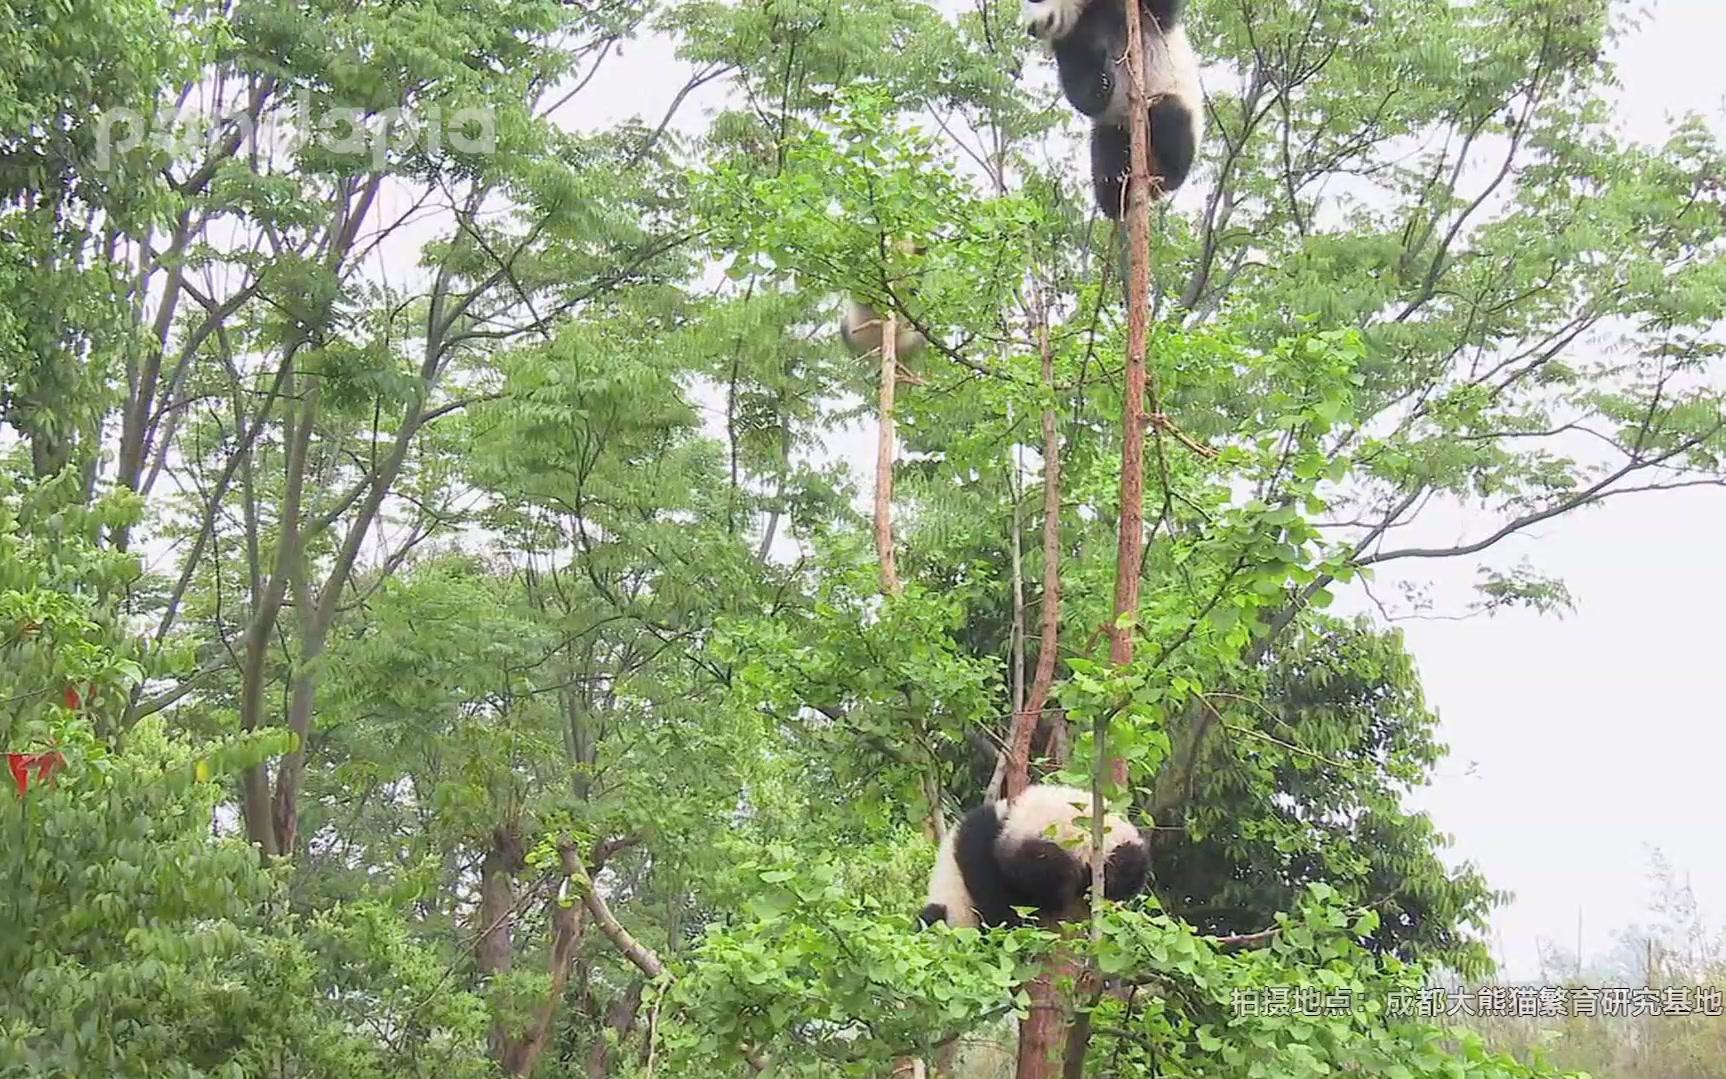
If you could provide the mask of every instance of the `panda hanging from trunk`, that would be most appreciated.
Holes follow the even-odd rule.
[[[1103,897],[1124,903],[1144,890],[1148,878],[1149,848],[1139,829],[1114,812],[1105,814],[1101,850],[1094,850],[1090,825],[1091,793],[1077,788],[1045,783],[1030,785],[1013,798],[979,806],[966,815],[941,843],[929,880],[926,901],[919,920],[925,927],[941,921],[956,927],[1016,926],[1024,923],[1016,908],[1031,908],[1039,918],[1060,918],[1088,893],[1096,859],[1103,861]]]
[[[839,329],[844,346],[855,356],[880,356],[887,319],[886,314],[861,297],[854,295],[848,299]],[[893,320],[896,326],[894,338],[896,359],[901,379],[914,383],[921,382],[905,364],[924,350],[929,341],[907,318],[899,317]],[[916,257],[924,254],[925,248],[920,244],[902,238],[892,243],[891,250],[900,257]],[[914,294],[915,280],[914,276],[893,281],[893,285],[906,291],[907,296]]]
[[[1090,156],[1094,195],[1099,208],[1109,219],[1120,220],[1124,210],[1126,181],[1130,172],[1131,84],[1126,63],[1127,37],[1125,4],[1135,0],[1024,0],[1022,19],[1027,32],[1053,49],[1063,94],[1074,108],[1091,119]],[[1172,193],[1184,183],[1194,162],[1203,131],[1203,101],[1196,56],[1181,20],[1185,0],[1136,0],[1140,3],[1150,135],[1149,160],[1155,186],[1152,195]]]

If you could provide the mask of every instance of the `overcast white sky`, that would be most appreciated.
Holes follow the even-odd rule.
[[[1726,489],[1631,497],[1528,532],[1491,554],[1500,567],[1526,554],[1539,570],[1563,577],[1578,599],[1578,611],[1562,620],[1519,612],[1468,621],[1403,622],[1451,754],[1433,788],[1416,798],[1456,840],[1454,855],[1479,863],[1494,886],[1517,894],[1495,919],[1495,949],[1511,977],[1532,976],[1542,937],[1573,949],[1580,933],[1585,957],[1604,955],[1620,929],[1645,916],[1647,849],[1657,845],[1691,881],[1710,920],[1726,921],[1726,842],[1720,822],[1726,755],[1726,652],[1720,619],[1726,611]],[[1671,116],[1699,111],[1726,129],[1726,68],[1719,51],[1726,38],[1726,0],[1657,0],[1645,25],[1616,50],[1624,90],[1620,123],[1638,141],[1661,142]],[[665,42],[632,44],[627,62],[608,66],[578,107],[601,112],[567,118],[582,126],[611,122],[634,113],[656,123],[685,77]],[[1431,584],[1439,610],[1459,610],[1468,599],[1475,563],[1465,560],[1404,566],[1401,571]],[[1489,522],[1458,513],[1436,527],[1454,530],[1454,538],[1477,537]],[[859,437],[846,452],[860,478],[873,468],[868,441]],[[679,127],[700,125],[700,94],[681,113]]]
[[[1542,571],[1562,576],[1577,598],[1578,611],[1562,620],[1517,612],[1487,620],[1410,622],[1403,625],[1452,754],[1433,788],[1417,799],[1456,840],[1455,853],[1479,863],[1494,886],[1517,894],[1495,917],[1496,949],[1510,976],[1534,974],[1539,938],[1574,949],[1580,921],[1584,957],[1605,953],[1619,929],[1643,916],[1647,902],[1647,849],[1658,845],[1691,883],[1711,923],[1726,921],[1726,831],[1721,824],[1725,753],[1726,649],[1720,618],[1726,610],[1726,490],[1701,488],[1614,502],[1533,531],[1493,559],[1524,552]],[[1618,49],[1624,132],[1641,141],[1659,142],[1671,117],[1696,110],[1725,130],[1726,66],[1719,62],[1719,45],[1726,41],[1726,1],[1660,0],[1651,19]],[[1402,567],[1436,582],[1435,595],[1463,598],[1474,568],[1464,561]]]

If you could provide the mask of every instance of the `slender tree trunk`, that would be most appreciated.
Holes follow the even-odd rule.
[[[897,368],[896,341],[898,316],[889,310],[881,318],[880,370],[877,453],[874,500],[874,529],[881,587],[888,595],[898,594],[903,588],[897,573],[894,553],[891,508],[895,446],[894,403]]]
[[[121,431],[116,463],[116,482],[140,494],[150,420],[156,404],[156,393],[162,365],[181,292],[184,270],[183,263],[174,258],[182,253],[190,236],[190,211],[183,211],[175,224],[169,243],[170,265],[157,312],[148,338],[143,345],[146,353],[141,362],[128,362],[128,394],[121,411]],[[123,529],[115,535],[115,545],[122,550],[127,546],[127,535]]]
[[[526,1077],[532,1074],[547,1044],[567,987],[573,963],[575,949],[582,935],[586,908],[580,901],[564,906],[560,888],[547,902],[549,933],[547,966],[551,981],[545,999],[536,1010],[528,1028],[506,1046],[502,1058],[504,1072],[511,1077]],[[560,862],[567,879],[590,881],[586,867],[580,864],[581,856],[573,844],[567,841],[559,845]]]
[[[1144,46],[1140,4],[1126,4],[1127,61],[1131,99],[1131,166],[1127,205],[1131,262],[1128,296],[1128,336],[1122,428],[1122,451],[1114,612],[1109,631],[1111,663],[1118,668],[1131,665],[1139,604],[1139,581],[1143,550],[1143,461],[1146,429],[1147,347],[1149,323],[1149,140],[1148,103],[1143,75]],[[1060,949],[1029,988],[1033,1008],[1021,1029],[1017,1079],[1053,1079],[1056,1075],[1081,1074],[1088,1041],[1088,1024],[1072,1025],[1072,993],[1089,992],[1089,980],[1068,951]],[[1127,785],[1125,759],[1107,757],[1104,720],[1098,722],[1096,743],[1097,759],[1093,775],[1093,810],[1099,799],[1105,771],[1116,787]],[[1101,865],[1094,868],[1093,891],[1099,887]],[[1101,816],[1093,812],[1093,831],[1101,826]]]
[[[1045,714],[1039,722],[1033,741],[1032,750],[1036,751],[1039,745],[1053,766],[1063,769],[1070,759],[1070,734],[1064,713],[1057,707],[1045,706]]]
[[[925,770],[923,778],[924,794],[929,807],[927,830],[931,838],[938,844],[945,840],[947,829],[941,798],[942,791],[937,774],[933,769]]]
[[[779,469],[772,506],[766,519],[756,557],[758,561],[765,563],[770,555],[781,515],[787,480],[791,464],[792,437],[791,418],[783,400],[778,403],[777,411],[781,428]]]
[[[481,863],[480,901],[476,917],[475,965],[481,974],[490,977],[508,972],[513,966],[513,923],[515,899],[515,875],[521,864],[521,847],[519,839],[511,829],[501,826],[493,831],[491,844]],[[501,1023],[494,1023],[487,1036],[492,1058],[501,1065],[505,1062],[511,1043],[509,1032]]]
[[[155,643],[163,641],[174,626],[182,600],[200,566],[203,553],[214,540],[221,503],[237,471],[244,470],[247,484],[246,503],[255,523],[256,502],[255,487],[251,486],[254,469],[254,445],[278,402],[290,396],[291,374],[302,343],[297,342],[288,348],[264,400],[248,422],[240,418],[242,389],[238,372],[229,366],[229,376],[236,399],[236,431],[244,431],[205,501],[202,523],[168,599],[154,634]],[[259,582],[261,575],[261,558],[252,560],[254,611],[263,592]],[[255,545],[255,530],[248,533],[248,543]]]
[[[297,733],[299,743],[279,768],[272,803],[272,822],[277,852],[292,858],[297,850],[297,810],[300,773],[288,767],[287,760],[297,759],[303,762],[310,730],[311,708],[315,690],[315,666],[323,650],[323,637],[314,603],[310,570],[302,542],[296,553],[290,580],[295,612],[298,616],[298,649],[289,688],[288,726]]]
[[[1020,1079],[1053,1079],[1063,1073],[1063,1050],[1067,1041],[1066,1033],[1073,1013],[1074,993],[1081,975],[1081,965],[1068,947],[1058,946],[1045,963],[1042,971],[1025,986],[1030,1002],[1028,1013],[1021,1024],[1015,1075]],[[1082,900],[1075,908],[1045,922],[1045,928],[1066,932],[1083,923],[1085,908]]]
[[[880,316],[878,431],[874,503],[874,529],[881,587],[884,593],[895,595],[902,591],[902,583],[898,577],[894,553],[891,510],[892,494],[892,472],[895,456],[894,404],[897,374],[897,314],[890,310]],[[921,780],[929,811],[925,824],[926,833],[938,843],[943,839],[944,831],[938,785],[933,774],[926,772]],[[896,1059],[891,1075],[896,1079],[924,1079],[926,1069],[923,1061],[915,1056]]]
[[[422,393],[406,406],[394,441],[363,487],[365,494],[349,523],[331,566],[314,595],[310,580],[302,580],[296,602],[304,602],[302,630],[287,719],[288,725],[298,737],[298,745],[282,759],[273,796],[272,817],[277,852],[291,856],[297,842],[298,807],[318,686],[318,665],[339,612],[342,591],[347,585],[363,545],[405,463],[420,426],[421,402],[433,392],[438,367],[437,358],[442,348],[441,338],[435,335],[426,344],[427,353],[420,372]],[[325,517],[318,527],[329,527],[334,514]]]
[[[1127,203],[1128,233],[1131,262],[1128,293],[1128,335],[1122,429],[1122,455],[1119,495],[1119,522],[1113,618],[1110,624],[1110,662],[1118,668],[1130,665],[1133,657],[1144,535],[1143,505],[1144,449],[1147,426],[1145,403],[1148,376],[1146,357],[1149,328],[1149,219],[1150,193],[1148,101],[1144,81],[1144,31],[1140,4],[1130,2],[1127,6],[1127,61],[1131,100],[1130,174]],[[1110,760],[1111,777],[1117,786],[1125,786],[1127,779],[1124,759]]]
[[[1027,627],[1023,543],[1024,520],[1023,506],[1024,486],[1023,463],[1020,442],[1014,438],[1011,456],[1010,497],[1012,501],[1010,547],[1013,604],[1010,638],[1011,694],[1013,710],[1016,714],[1024,709],[1026,688],[1026,647]],[[1009,405],[1008,428],[1013,428],[1014,419]]]
[[[1044,472],[1043,575],[1041,602],[1041,631],[1037,664],[1029,694],[1016,714],[1009,738],[1005,789],[1008,799],[1022,791],[1029,781],[1029,759],[1032,737],[1047,706],[1058,658],[1061,599],[1061,454],[1058,414],[1052,399],[1042,416]],[[1053,356],[1048,332],[1047,311],[1040,285],[1035,296],[1035,313],[1045,392],[1054,393]]]
[[[1011,503],[1010,557],[1012,608],[1009,646],[1010,656],[1012,721],[1008,741],[1011,746],[1022,723],[1026,705],[1026,687],[1025,680],[1027,623],[1023,555],[1023,483],[1022,460],[1019,443],[1015,438],[1012,449],[1009,488]],[[1013,754],[1009,751],[997,754],[996,768],[986,792],[986,800],[993,801],[1003,791],[1005,777],[1015,763]],[[1008,428],[1013,428],[1012,413],[1009,407]]]
[[[589,1049],[585,1063],[585,1074],[592,1079],[604,1079],[612,1074],[612,1043],[603,1034],[609,1030],[619,1048],[635,1027],[646,983],[638,978],[626,992],[610,1002],[605,1011],[604,1028],[595,1038]]]
[[[288,584],[301,557],[300,548],[303,542],[301,508],[309,443],[316,416],[318,391],[315,386],[307,392],[300,408],[284,416],[285,473],[274,565],[262,592],[262,601],[253,612],[242,642],[241,724],[245,731],[264,727],[267,664],[277,617],[284,601]],[[248,837],[266,857],[282,853],[271,819],[270,788],[267,766],[261,762],[246,769],[242,776],[242,806]],[[291,395],[295,379],[291,372],[284,381],[284,392]]]
[[[985,803],[992,803],[1004,796],[1011,797],[1010,783],[1007,778],[1015,760],[1011,748],[1025,712],[1026,614],[1023,555],[1023,474],[1020,447],[1015,439],[1010,459],[1011,467],[1009,490],[1012,505],[1010,543],[1012,609],[1009,646],[1011,681],[1011,718],[1006,743],[997,751],[995,766],[985,791]],[[1008,427],[1012,428],[1012,412],[1009,406]]]

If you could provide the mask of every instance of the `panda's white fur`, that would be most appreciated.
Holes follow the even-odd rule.
[[[1002,826],[1001,843],[1016,843],[1039,838],[1053,839],[1088,864],[1092,831],[1088,820],[1093,804],[1092,792],[1077,788],[1050,784],[1038,784],[1027,787],[1010,805]],[[1132,824],[1117,814],[1105,813],[1103,842],[1105,858],[1123,843],[1142,842],[1142,836]]]
[[[947,831],[938,849],[936,860],[928,882],[925,910],[939,906],[943,915],[929,921],[943,918],[952,926],[978,927],[978,917],[956,858],[955,847],[962,823]]]
[[[1119,217],[1121,190],[1127,170],[1130,96],[1125,60],[1125,3],[1139,2],[1143,16],[1147,94],[1151,119],[1151,165],[1162,192],[1172,192],[1185,182],[1204,132],[1204,109],[1197,57],[1180,17],[1185,0],[1024,0],[1022,19],[1027,32],[1053,48],[1064,93],[1070,103],[1093,121],[1091,150],[1093,182],[1100,208],[1111,217]]]
[[[856,356],[880,356],[884,336],[885,316],[872,305],[854,296],[848,300],[840,325],[841,339],[849,351]],[[909,320],[902,317],[897,320],[895,336],[895,360],[903,362],[917,355],[928,342]],[[899,256],[917,256],[923,253],[923,246],[908,238],[901,238],[893,242],[892,249]],[[901,286],[909,283],[902,279]]]
[[[879,356],[883,338],[884,317],[866,303],[853,299],[848,302],[840,327],[841,338],[849,351],[858,356],[872,355]],[[900,319],[895,333],[896,359],[902,362],[920,353],[927,342],[924,336],[906,320]]]
[[[1091,793],[1074,787],[1040,784],[1028,787],[1014,799],[976,808],[948,833],[940,847],[931,875],[922,919],[925,925],[941,919],[954,926],[1009,925],[1019,922],[1013,907],[1033,907],[1041,914],[1060,915],[1089,888],[1091,876],[1091,833],[1082,819],[1090,815]],[[1148,868],[1148,848],[1140,832],[1126,819],[1111,813],[1104,817],[1105,892],[1111,899],[1126,900],[1143,888]]]

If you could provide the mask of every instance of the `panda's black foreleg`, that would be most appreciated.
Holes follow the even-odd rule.
[[[1096,117],[1108,110],[1116,91],[1116,81],[1120,76],[1108,36],[1097,33],[1093,27],[1081,26],[1073,34],[1053,45],[1060,84],[1065,97],[1076,110],[1088,117]]]
[[[1185,5],[1185,0],[1141,0],[1141,12],[1155,20],[1156,24],[1166,32],[1178,23]]]
[[[1159,179],[1162,191],[1171,192],[1182,186],[1191,170],[1196,154],[1196,116],[1186,104],[1172,97],[1164,96],[1149,107],[1151,164],[1154,175]]]
[[[1103,214],[1113,220],[1118,220],[1123,216],[1125,186],[1130,170],[1130,135],[1127,130],[1112,125],[1099,123],[1093,125],[1090,141],[1091,159],[1091,172],[1096,203]]]

